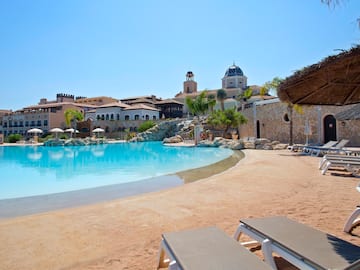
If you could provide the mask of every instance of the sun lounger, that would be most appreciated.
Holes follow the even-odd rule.
[[[296,144],[292,145],[290,145],[286,148],[290,151],[295,152],[303,151],[304,147],[308,147],[306,145]]]
[[[350,155],[334,154],[336,155],[326,154],[328,155],[324,155],[322,159],[320,161],[319,165],[319,169],[321,169],[322,170],[327,162],[330,161],[359,161],[360,163],[360,157],[358,156]]]
[[[314,152],[318,153],[317,152],[322,149],[327,149],[327,148],[335,146],[338,142],[339,141],[330,141],[325,144],[321,146],[307,146],[303,147],[303,152],[307,154],[313,155]]]
[[[157,269],[168,267],[168,269],[197,270],[218,270],[222,269],[226,270],[245,269],[271,270],[272,269],[259,258],[240,245],[233,239],[227,235],[222,231],[215,227],[197,229],[163,234],[160,248],[159,261]],[[167,254],[167,260],[164,258]]]
[[[328,147],[320,147],[312,150],[311,153],[312,156],[321,156],[330,153],[341,153],[343,148],[349,141],[350,140],[344,139],[342,140],[334,146]]]
[[[355,176],[357,175],[360,169],[360,160],[356,159],[345,159],[343,160],[327,160],[325,164],[322,167],[321,171],[322,175],[325,175],[328,170],[331,169],[339,169],[344,170],[351,173]]]
[[[234,237],[238,241],[242,233],[248,235],[257,242],[261,244],[265,261],[271,265],[273,269],[277,269],[273,256],[274,252],[297,267],[301,269],[360,269],[360,247],[340,239],[336,237],[283,217],[271,217],[265,218],[242,219]]]
[[[355,210],[353,212],[349,217],[346,222],[344,226],[344,232],[349,233],[351,234],[353,230],[354,229],[359,226],[360,226],[360,205],[357,205]],[[359,193],[360,191],[360,182],[356,188]]]

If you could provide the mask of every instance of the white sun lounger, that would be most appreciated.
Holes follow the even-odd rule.
[[[330,141],[325,144],[321,146],[306,146],[302,148],[304,149],[302,149],[304,153],[308,154],[313,155],[314,150],[316,152],[322,149],[327,149],[327,148],[335,146],[338,142],[339,141]]]
[[[328,155],[324,155],[322,159],[320,160],[319,165],[319,169],[322,170],[327,162],[330,161],[353,161],[357,162],[358,160],[360,163],[360,158],[359,156],[345,155],[335,154],[337,155],[326,154]]]
[[[311,151],[311,155],[314,156],[321,156],[330,153],[340,153],[343,151],[343,147],[350,141],[346,139],[344,139],[342,140],[333,146],[327,147],[322,147],[316,148]]]
[[[163,234],[161,244],[157,269],[166,268],[173,270],[232,270],[246,270],[250,269],[263,270],[270,270],[272,269],[259,258],[240,245],[233,239],[227,235],[222,231],[215,227],[207,227],[198,229],[167,233]]]
[[[322,167],[321,171],[322,175],[325,175],[327,171],[331,168],[332,169],[337,168],[349,172],[353,175],[356,176],[358,173],[360,169],[360,160],[328,160]]]
[[[262,218],[242,219],[234,236],[236,240],[240,239],[241,234],[245,234],[253,239],[261,245],[265,260],[273,269],[277,269],[273,256],[274,252],[300,269],[344,269],[360,269],[360,247],[310,227],[283,217],[269,217],[267,218]]]

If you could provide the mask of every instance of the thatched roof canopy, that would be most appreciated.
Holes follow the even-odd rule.
[[[316,64],[304,68],[296,72],[291,76],[287,77],[279,86],[278,90],[278,94],[281,101],[288,102],[293,104],[320,105],[343,105],[360,103],[360,44],[347,51],[345,51],[337,55],[328,57]]]
[[[359,120],[360,118],[360,104],[358,104],[348,109],[336,114],[335,116],[336,120],[342,121],[345,120]]]

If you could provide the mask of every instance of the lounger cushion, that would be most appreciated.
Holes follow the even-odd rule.
[[[242,219],[241,222],[259,234],[270,240],[276,245],[280,247],[284,247],[295,254],[314,265],[318,266],[321,269],[344,269],[355,262],[360,262],[360,247],[340,239],[332,235],[325,233],[302,224],[283,217],[271,217],[265,218]],[[359,267],[355,269],[360,269],[360,264]]]
[[[249,269],[270,270],[271,268],[255,255],[248,251],[232,238],[227,235],[222,231],[215,227],[210,227],[198,229],[167,233],[163,234],[163,240],[172,253],[180,267],[185,270],[198,270],[202,269],[211,270],[230,270]]]

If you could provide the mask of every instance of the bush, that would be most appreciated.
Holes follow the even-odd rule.
[[[8,142],[11,143],[16,143],[16,142],[21,140],[22,138],[23,137],[19,134],[12,134],[8,136]]]
[[[152,121],[146,121],[142,123],[138,128],[138,132],[143,132],[155,126],[156,124]]]

